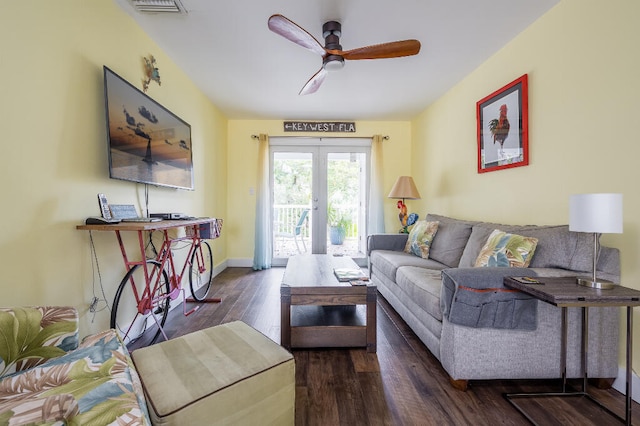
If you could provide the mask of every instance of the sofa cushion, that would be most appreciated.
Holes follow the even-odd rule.
[[[428,257],[450,267],[458,267],[459,263],[472,231],[472,226],[478,222],[465,221],[429,213],[426,218],[427,221],[439,221],[438,231],[433,240]]]
[[[441,271],[412,266],[403,266],[398,269],[396,276],[396,283],[412,300],[426,311],[430,315],[439,321],[442,321],[442,313],[440,305],[440,297],[442,284],[441,277]]]
[[[474,225],[458,267],[473,267],[477,258],[489,235],[496,229],[511,233],[537,238],[536,253],[529,266],[533,268],[557,268],[583,272],[591,272],[592,265],[593,235],[584,233],[570,232],[567,225],[547,226],[523,225],[524,226],[487,223],[479,223]]]
[[[409,234],[404,250],[404,252],[418,256],[424,259],[429,259],[429,252],[433,239],[437,232],[439,222],[435,221],[428,222],[428,221],[423,220],[416,222]]]
[[[395,281],[398,268],[402,266],[415,266],[425,268],[440,270],[445,269],[447,266],[431,259],[425,259],[403,252],[391,250],[375,250],[371,253],[370,260],[371,264],[376,266],[376,268],[388,278],[393,281]]]
[[[64,355],[48,361],[43,364],[7,377],[0,382],[0,420],[8,419],[9,424],[39,424],[57,419],[69,424],[92,424],[98,419],[98,424],[134,424],[149,425],[148,414],[139,379],[133,367],[125,347],[113,329],[85,338],[79,348]],[[49,398],[58,394],[60,398]]]
[[[78,403],[72,394],[61,394],[48,396],[21,398],[16,398],[9,404],[4,403],[0,404],[0,424],[5,425],[23,425],[27,426],[36,425],[45,425],[61,426],[69,424],[68,420],[73,418],[78,412]]]
[[[531,237],[525,237],[520,235],[507,233],[496,229],[491,233],[479,254],[474,265],[476,267],[527,267],[530,263],[535,251],[538,239]]]

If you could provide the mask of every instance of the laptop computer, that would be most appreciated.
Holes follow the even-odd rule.
[[[162,220],[161,218],[153,217],[144,217],[139,215],[134,205],[122,205],[110,204],[109,207],[111,211],[112,215],[115,219],[119,219],[123,222],[157,222]]]

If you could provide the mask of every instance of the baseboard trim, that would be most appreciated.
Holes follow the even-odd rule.
[[[618,375],[613,383],[612,387],[624,395],[626,394],[626,369],[619,365]],[[632,399],[636,402],[640,403],[640,396],[637,391],[640,390],[640,377],[636,373],[632,371],[631,380]]]
[[[253,265],[253,261],[252,259],[244,258],[237,258],[233,259],[228,259],[227,262],[227,266],[230,267],[252,267]]]
[[[236,258],[234,259],[228,259],[226,263],[227,263],[227,267],[253,267],[253,259],[243,258]],[[366,258],[355,258],[354,261],[362,268],[366,269],[368,266]],[[282,267],[286,266],[286,259],[280,259],[272,262],[272,267]]]
[[[229,267],[227,259],[218,265],[214,267],[213,272],[213,277],[217,276],[227,268]]]

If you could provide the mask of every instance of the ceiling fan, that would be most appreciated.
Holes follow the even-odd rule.
[[[287,18],[279,14],[275,14],[268,19],[268,26],[271,31],[297,44],[322,56],[323,60],[322,68],[308,80],[299,93],[301,96],[316,92],[326,77],[327,72],[342,69],[344,65],[344,60],[379,59],[400,57],[416,55],[420,50],[420,42],[414,39],[384,43],[343,51],[338,39],[341,35],[341,24],[336,21],[328,21],[322,27],[325,43],[324,47],[308,32]]]

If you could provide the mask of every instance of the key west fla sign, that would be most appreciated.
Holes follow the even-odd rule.
[[[320,122],[300,121],[284,121],[284,132],[328,132],[351,133],[355,133],[356,129],[355,122],[328,122],[324,121]]]

